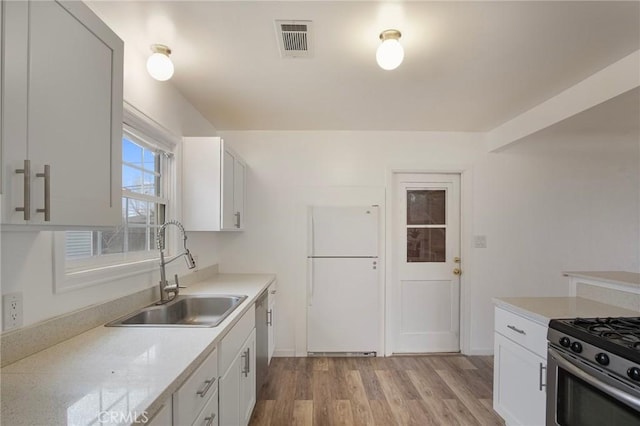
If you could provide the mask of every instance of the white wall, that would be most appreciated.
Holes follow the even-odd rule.
[[[19,291],[23,292],[24,326],[97,303],[127,295],[156,284],[159,278],[157,272],[149,273],[98,285],[66,293],[59,294],[53,293],[52,232],[11,232],[3,231],[1,239],[2,253],[1,264],[1,293],[5,294]],[[216,134],[216,129],[169,83],[160,83],[150,78],[145,69],[145,58],[136,51],[125,48],[124,98],[129,103],[177,136],[207,136]],[[215,233],[195,233],[189,235],[189,248],[197,256],[200,268],[218,263],[218,252]],[[183,274],[188,271],[182,262],[175,262],[175,273]]]
[[[383,203],[386,186],[385,176],[389,169],[459,169],[461,165],[468,165],[473,179],[463,215],[471,215],[468,233],[487,235],[487,249],[466,248],[470,258],[463,259],[464,281],[469,297],[470,353],[492,353],[493,314],[491,298],[495,296],[548,296],[568,294],[568,280],[561,275],[562,270],[615,269],[639,271],[639,177],[637,137],[596,137],[543,135],[499,154],[487,154],[477,134],[401,132],[219,132],[248,162],[247,232],[220,235],[220,265],[223,272],[274,272],[278,274],[278,302],[277,351],[282,354],[306,354],[305,281],[306,205],[317,203]]]

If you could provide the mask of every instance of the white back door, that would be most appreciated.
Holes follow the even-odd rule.
[[[456,174],[394,174],[394,236],[392,249],[394,278],[392,295],[393,347],[393,353],[458,352],[460,348],[459,342],[460,242],[460,176]]]

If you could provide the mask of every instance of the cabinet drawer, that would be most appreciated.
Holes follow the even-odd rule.
[[[220,360],[219,369],[222,375],[226,372],[228,368],[233,362],[248,337],[255,326],[255,305],[252,305],[248,311],[243,316],[233,327],[223,339],[219,346],[220,352]]]
[[[503,309],[495,307],[495,331],[517,343],[523,346],[527,349],[546,359],[547,347],[547,327],[534,322],[528,319]]]
[[[216,391],[212,396],[193,424],[193,426],[218,426],[219,422],[218,415],[218,394]]]
[[[216,392],[218,388],[218,356],[217,349],[213,351],[173,396],[174,424],[179,425],[191,425],[194,421],[202,409]]]

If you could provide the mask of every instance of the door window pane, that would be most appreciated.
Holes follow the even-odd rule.
[[[446,190],[407,190],[407,225],[445,225],[446,209],[445,207],[446,195]]]
[[[446,262],[446,228],[407,228],[407,262]]]

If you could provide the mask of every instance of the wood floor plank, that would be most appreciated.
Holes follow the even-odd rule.
[[[313,426],[313,401],[306,400],[302,401],[295,400],[293,408],[293,416],[291,420],[291,426]]]
[[[429,397],[425,398],[421,401],[425,408],[431,415],[436,421],[436,424],[444,426],[459,426],[460,422],[456,418],[451,411],[444,402],[444,400],[437,397]]]
[[[362,380],[359,370],[351,370],[346,373],[346,381],[348,390],[350,395],[354,424],[356,426],[370,426],[374,425],[373,415]]]
[[[479,402],[477,398],[473,395],[472,391],[468,389],[465,383],[462,383],[457,380],[452,372],[443,370],[437,370],[436,373],[440,376],[456,395],[457,397],[481,424],[486,426],[500,424],[500,423],[494,412],[488,410],[484,405]]]
[[[428,367],[418,370],[407,372],[409,378],[418,391],[423,396],[437,396],[442,399],[446,399],[455,398],[455,395],[452,391],[442,379],[434,370]]]
[[[390,406],[386,400],[374,400],[369,402],[370,404],[376,426],[386,426],[397,425],[397,423]]]
[[[338,426],[354,426],[354,421],[352,409],[351,402],[350,400],[334,400],[332,406],[332,417],[334,422],[331,424]]]
[[[417,426],[436,426],[440,424],[425,407],[421,400],[411,400],[405,402],[408,410],[409,416],[409,424]]]
[[[450,412],[455,418],[457,422],[460,426],[486,426],[478,421],[468,409],[468,408],[457,399],[445,399],[444,403]]]
[[[390,407],[397,424],[400,425],[409,425],[411,424],[407,406],[401,396],[402,394],[394,379],[395,373],[393,370],[377,370],[376,374],[380,383],[386,399]]]
[[[267,426],[271,425],[271,420],[275,401],[271,400],[257,400],[252,417],[249,423],[254,426]]]
[[[313,400],[313,391],[312,380],[313,372],[310,370],[302,369],[295,372],[296,376],[295,391],[295,400]]]
[[[475,370],[478,368],[466,358],[468,357],[460,356],[453,356],[444,358],[444,361],[450,365],[455,369],[462,370]]]
[[[385,396],[376,374],[374,370],[368,369],[359,370],[360,375],[362,379],[365,390],[367,394],[367,400],[384,400]]]
[[[271,415],[271,425],[282,425],[290,423],[291,419],[293,418],[294,412],[294,400],[292,399],[275,400],[274,403]]]

